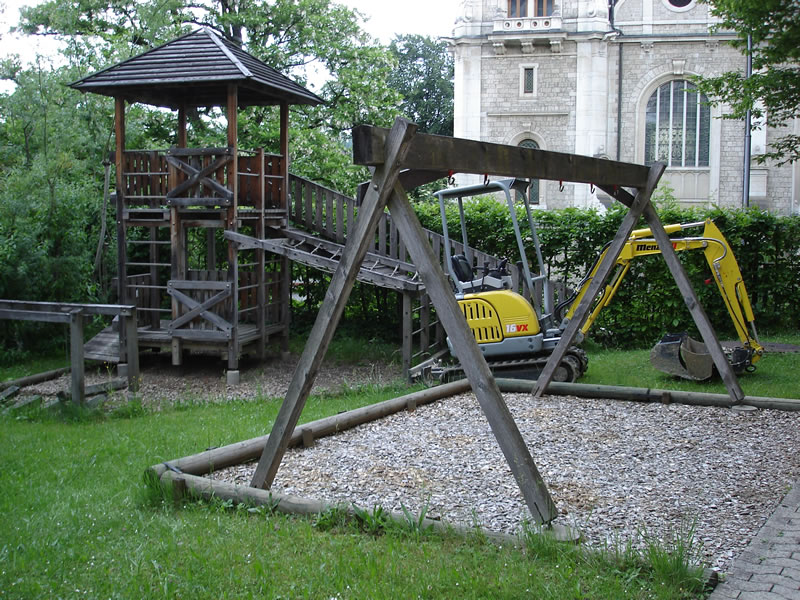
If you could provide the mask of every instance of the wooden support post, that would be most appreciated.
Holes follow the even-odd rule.
[[[430,346],[430,319],[431,315],[430,304],[426,293],[423,291],[418,297],[420,304],[420,331],[419,344],[420,356],[424,356]]]
[[[431,247],[401,185],[396,184],[389,202],[389,209],[402,237],[406,242],[411,259],[418,269],[427,293],[431,299],[452,343],[458,350],[460,362],[521,491],[533,518],[538,523],[550,523],[557,515],[556,507],[521,435],[471,331],[457,303],[448,280],[438,263]]]
[[[413,347],[413,327],[412,302],[412,294],[409,292],[401,292],[402,300],[402,370],[404,375],[408,380],[410,377],[409,372],[410,372]]]
[[[702,336],[705,344],[734,404],[743,402],[744,395],[739,383],[722,349],[715,332],[690,283],[683,267],[677,257],[672,244],[652,204],[648,203],[643,213],[658,244],[662,255]],[[634,200],[627,191],[618,187],[601,186],[602,189],[627,206],[632,206]]]
[[[280,103],[280,154],[282,155],[281,168],[281,174],[280,207],[288,211],[289,164],[289,106],[288,102],[284,101]]]
[[[185,254],[183,229],[181,222],[181,216],[178,207],[170,206],[170,244],[171,280],[184,280],[187,274],[181,267],[184,262],[182,258]],[[172,337],[171,342],[172,365],[179,367],[182,363],[182,342],[180,338]],[[180,317],[180,304],[174,295],[171,299],[171,317],[173,321]],[[178,172],[175,167],[169,166],[169,174],[172,185],[176,185]]]
[[[178,108],[178,124],[177,141],[176,146],[180,148],[187,148],[187,111],[185,105]]]
[[[116,226],[118,247],[117,252],[117,288],[118,301],[123,304],[127,304],[127,272],[126,268],[127,256],[126,233],[124,219],[125,180],[124,174],[125,128],[125,100],[121,97],[115,97],[115,160],[116,182]]]
[[[646,206],[650,204],[650,197],[658,182],[665,167],[664,163],[656,163],[651,168],[645,187],[639,190],[614,239],[611,243],[605,257],[599,267],[585,295],[576,309],[572,318],[563,332],[557,345],[539,376],[533,388],[532,394],[534,398],[540,397],[551,381],[554,374],[566,352],[578,333],[590,311],[597,295],[604,286],[628,238],[635,227]]]
[[[266,287],[265,283],[266,273],[266,254],[264,249],[260,248],[255,250],[256,262],[257,295],[256,324],[258,332],[257,353],[260,360],[264,360],[266,356],[266,300]],[[266,195],[265,176],[265,156],[263,148],[259,148],[256,155],[258,179],[258,193],[255,205],[257,216],[255,227],[255,237],[262,240],[265,236],[265,219]]]
[[[291,297],[292,275],[292,264],[288,257],[280,257],[280,291],[281,299],[280,304],[282,312],[280,316],[283,326],[281,338],[281,351],[284,355],[288,355],[289,351],[289,331],[291,320]]]
[[[70,354],[71,376],[71,394],[73,402],[78,405],[83,404],[85,396],[84,350],[84,346],[83,335],[84,331],[83,314],[81,309],[75,309],[70,311],[69,315],[70,319]]]
[[[125,322],[128,367],[127,376],[129,390],[133,392],[138,391],[140,378],[139,367],[138,342],[137,319],[136,307],[132,307],[128,315],[122,316],[120,320]],[[119,326],[122,327],[122,322]]]
[[[142,315],[144,325],[145,319],[149,320],[150,326],[152,330],[157,330],[161,328],[159,308],[160,308],[160,291],[155,287],[159,285],[158,276],[158,267],[155,265],[159,262],[158,227],[150,227],[148,233],[150,242],[149,251],[149,256],[151,265],[149,269],[149,284],[153,287],[149,290],[142,291],[149,299],[148,305],[151,310],[148,316]]]
[[[238,193],[238,86],[230,83],[228,87],[227,112],[227,119],[228,123],[227,134],[228,145],[232,150],[233,158],[228,167],[228,186],[234,196],[228,210],[226,227],[227,231],[237,231],[237,215],[239,202]],[[232,330],[228,346],[228,370],[238,370],[239,346],[238,334],[239,330],[239,314],[238,310],[239,292],[238,251],[233,242],[228,243],[229,280],[232,284],[231,317]]]
[[[397,164],[402,158],[417,127],[402,119],[397,119],[387,140],[386,161],[376,169],[354,228],[350,233],[321,308],[294,373],[293,378],[260,459],[251,483],[252,487],[267,488],[271,485],[314,382],[326,352],[343,312],[362,262],[370,245],[378,221],[381,217],[398,176]]]

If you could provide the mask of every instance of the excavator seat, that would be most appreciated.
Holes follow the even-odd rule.
[[[473,280],[473,271],[469,262],[463,253],[451,256],[451,262],[454,273],[460,282],[469,282]]]

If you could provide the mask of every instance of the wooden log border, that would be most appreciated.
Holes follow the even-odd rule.
[[[190,493],[208,500],[215,498],[253,506],[266,506],[286,514],[315,515],[335,507],[355,515],[352,503],[331,504],[317,500],[282,494],[246,485],[233,484],[212,479],[204,476],[218,470],[256,460],[260,457],[269,434],[177,459],[156,464],[145,470],[145,481],[161,487],[170,498]],[[304,440],[322,438],[406,410],[411,412],[420,406],[470,391],[469,380],[461,380],[420,391],[297,426],[289,444],[292,448],[304,444]],[[554,382],[546,387],[549,394],[643,402],[664,402],[666,397],[670,402],[699,406],[731,407],[735,405],[727,394],[719,394],[673,391],[656,389]],[[519,543],[518,537],[471,526],[449,523],[438,520],[424,519],[423,527],[432,527],[435,531],[469,535],[479,534],[494,542],[502,544]],[[788,399],[745,396],[745,404],[759,408],[789,411],[800,411],[800,399]],[[534,383],[530,380],[496,379],[499,389],[505,393],[530,393]],[[564,540],[578,540],[578,530],[552,523],[545,530]],[[390,519],[401,524],[407,522],[404,514],[387,512]]]

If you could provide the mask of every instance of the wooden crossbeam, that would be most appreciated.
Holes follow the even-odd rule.
[[[429,176],[449,172],[485,174],[615,186],[644,189],[650,171],[647,166],[577,155],[427,134],[418,134],[413,139],[409,150],[400,167],[413,172],[404,176],[409,181],[425,181]],[[353,129],[353,152],[355,165],[374,166],[384,163],[385,157],[384,144],[388,130],[363,124]],[[414,177],[413,171],[425,171]]]

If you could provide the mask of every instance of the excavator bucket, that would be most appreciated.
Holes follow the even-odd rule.
[[[662,372],[678,376],[685,379],[702,381],[711,378],[713,371],[713,360],[704,344],[693,339],[686,333],[666,334],[659,343],[655,345],[651,351],[650,360],[653,367]]]

